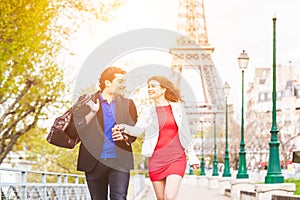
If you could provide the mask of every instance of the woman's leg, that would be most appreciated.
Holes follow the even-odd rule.
[[[179,189],[182,179],[183,178],[179,175],[175,175],[175,174],[173,175],[169,175],[166,179],[165,189],[164,194],[164,200],[176,200],[178,195]]]
[[[163,180],[155,181],[152,182],[156,196],[157,200],[164,200],[164,196],[166,181],[166,179],[161,179]]]

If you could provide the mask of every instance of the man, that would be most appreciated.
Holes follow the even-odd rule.
[[[87,182],[92,200],[106,200],[108,197],[108,188],[109,186],[110,200],[124,200],[126,199],[130,175],[129,171],[133,168],[133,158],[131,144],[137,138],[121,134],[119,135],[120,141],[114,142],[112,138],[112,129],[116,123],[127,123],[134,125],[137,120],[137,114],[134,102],[121,96],[120,93],[124,88],[123,81],[123,77],[126,72],[119,68],[115,67],[107,67],[102,73],[99,79],[99,83],[100,91],[97,91],[92,97],[94,103],[88,105],[95,114],[95,117],[87,119],[85,125],[75,126],[80,137],[81,141],[79,152],[77,170],[85,172]],[[74,113],[74,120],[76,120],[76,113]]]

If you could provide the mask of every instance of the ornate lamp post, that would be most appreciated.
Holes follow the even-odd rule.
[[[279,148],[278,133],[279,132],[276,125],[276,97],[277,99],[276,90],[276,18],[274,15],[273,20],[273,64],[272,68],[273,72],[273,84],[272,99],[273,103],[272,116],[272,127],[270,131],[271,133],[271,140],[269,143],[270,148],[269,149],[269,162],[267,174],[265,178],[265,183],[283,183],[284,181],[284,177],[281,172],[279,156]]]
[[[243,178],[248,178],[249,176],[247,173],[246,160],[246,156],[244,138],[244,70],[247,68],[248,64],[249,58],[244,49],[243,51],[238,58],[238,61],[239,67],[242,71],[242,107],[241,126],[241,140],[240,144],[239,161],[239,166],[237,176],[236,176],[238,179]]]
[[[226,131],[225,142],[226,140],[225,149],[224,162],[224,166],[223,177],[231,177],[229,161],[228,141],[228,106],[227,101],[230,91],[230,87],[228,83],[226,81],[223,88],[224,89],[225,97],[225,101],[226,117],[225,115],[226,121],[225,119],[226,127]]]
[[[217,110],[215,106],[213,109],[214,119],[214,156],[213,167],[213,171],[212,176],[216,176],[220,175],[218,173],[218,165],[216,153],[216,114]]]
[[[201,114],[201,126],[202,124],[201,129],[201,137],[202,145],[201,143],[202,147],[201,146],[202,150],[202,154],[201,163],[201,167],[200,176],[204,176],[206,175],[205,171],[205,167],[204,154],[204,145],[203,145],[204,143],[203,138],[204,140],[203,136],[204,134],[203,130],[204,122],[203,114]]]

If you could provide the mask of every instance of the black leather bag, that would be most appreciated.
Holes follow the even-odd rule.
[[[86,94],[82,96],[78,99],[78,100],[72,107],[72,108],[67,111],[62,115],[56,118],[47,137],[47,140],[49,143],[59,147],[67,148],[71,149],[75,147],[76,145],[80,140],[78,134],[76,133],[76,129],[71,131],[68,130],[72,127],[74,129],[78,123],[79,125],[84,124],[85,120],[85,115],[91,111],[89,107],[85,104],[91,100],[91,96]],[[73,113],[77,113],[75,118]],[[76,123],[74,124],[71,123]]]
[[[78,135],[72,138],[68,133],[67,135],[67,130],[70,126],[72,122],[73,118],[73,114],[71,109],[68,110],[68,111],[61,116],[57,117],[54,122],[54,123],[51,128],[50,132],[47,137],[47,140],[49,143],[59,147],[69,148],[71,149],[75,147],[75,146],[79,141]]]

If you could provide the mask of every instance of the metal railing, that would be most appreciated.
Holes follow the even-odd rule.
[[[78,200],[89,200],[90,196],[84,175],[72,174],[68,174],[49,172],[34,171],[30,170],[25,170],[6,168],[0,168],[0,184],[1,196],[0,200],[13,200],[17,199],[22,200],[67,200],[71,199]],[[138,174],[131,177],[130,180],[128,192],[128,199],[134,199],[145,187],[145,174]]]
[[[82,175],[45,172],[26,170],[15,169],[5,168],[0,168],[0,180],[1,196],[1,200],[20,199],[20,200],[35,199],[42,199],[40,200],[53,199],[65,200],[72,199],[81,200],[90,199],[89,192],[86,184],[85,177]],[[3,181],[4,177],[6,179],[4,183]]]

